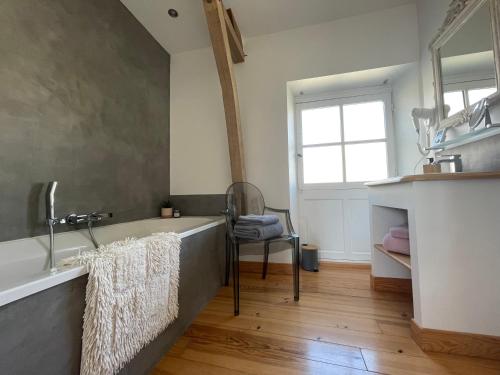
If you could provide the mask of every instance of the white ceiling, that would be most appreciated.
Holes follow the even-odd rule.
[[[491,51],[487,51],[455,56],[447,57],[443,58],[441,62],[442,66],[442,72],[445,82],[447,78],[453,78],[453,76],[467,75],[470,77],[471,75],[488,76],[494,78],[495,74],[495,69],[494,54],[492,50]]]
[[[415,2],[415,0],[224,0],[224,5],[228,8],[232,8],[242,33],[244,37],[251,37],[335,20]],[[206,47],[210,45],[205,17],[203,11],[202,0],[121,0],[125,5],[169,53],[176,53]],[[171,7],[179,11],[179,17],[175,19],[168,16],[167,12]]]
[[[379,68],[367,70],[314,78],[289,82],[289,86],[294,96],[320,94],[330,92],[336,92],[369,87],[380,86],[384,84],[392,84],[400,77],[408,72],[413,67],[415,63],[406,64]]]

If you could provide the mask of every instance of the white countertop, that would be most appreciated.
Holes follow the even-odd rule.
[[[433,181],[456,180],[464,180],[487,179],[491,179],[500,178],[500,171],[488,171],[486,172],[467,172],[445,173],[431,173],[414,175],[410,175],[394,177],[388,178],[383,180],[368,182],[364,184],[367,186],[375,186],[392,184],[412,182],[419,181]]]

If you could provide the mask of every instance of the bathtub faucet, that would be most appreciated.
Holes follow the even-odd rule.
[[[114,214],[110,213],[102,213],[92,212],[92,213],[80,215],[73,213],[66,216],[65,220],[68,225],[75,225],[82,224],[86,223],[87,224],[91,240],[93,243],[96,249],[100,246],[96,239],[93,232],[93,224],[99,222],[105,218],[112,218]]]
[[[63,224],[67,221],[63,218],[57,218],[55,215],[55,192],[57,187],[58,181],[51,181],[48,185],[45,198],[46,200],[46,221],[49,228],[50,254],[49,252],[50,260],[50,272],[53,273],[57,271],[55,259],[54,238],[54,226],[59,224]]]
[[[87,224],[91,240],[97,250],[99,244],[96,239],[93,232],[93,224],[99,222],[106,218],[114,217],[112,213],[102,213],[94,212],[86,214],[79,214],[73,213],[59,218],[55,216],[55,193],[58,183],[57,181],[50,181],[46,191],[46,221],[49,228],[50,254],[50,272],[54,273],[57,271],[55,258],[54,237],[54,226],[60,224],[76,225],[81,224]]]

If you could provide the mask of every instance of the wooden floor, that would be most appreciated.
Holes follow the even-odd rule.
[[[155,375],[178,374],[330,374],[351,375],[379,373],[384,374],[440,374],[481,375],[500,374],[500,362],[439,354],[425,354],[410,337],[409,320],[412,314],[412,306],[408,297],[396,294],[375,292],[370,289],[369,269],[348,269],[333,265],[323,265],[319,273],[301,272],[301,299],[297,303],[293,301],[291,275],[270,274],[266,280],[261,280],[258,273],[241,274],[241,316],[233,317],[232,287],[222,288],[217,297],[209,303],[185,334],[159,363],[151,374]]]

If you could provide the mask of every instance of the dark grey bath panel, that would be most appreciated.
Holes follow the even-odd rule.
[[[85,288],[87,280],[87,275],[46,290],[10,304],[0,307],[0,375],[35,375],[78,374],[80,361],[83,315],[85,304]]]
[[[79,373],[81,348],[82,322],[85,304],[85,288],[88,277],[84,276],[4,306],[0,308],[0,375],[74,375]],[[221,225],[182,239],[182,244],[180,265],[179,316],[166,330],[138,354],[119,374],[125,375],[138,375],[147,374],[183,333],[196,316],[215,295],[223,283],[224,271],[225,227]]]
[[[136,356],[119,374],[124,375],[137,375],[148,374],[154,366],[184,332],[202,309],[216,294],[224,282],[225,256],[225,225],[221,225],[217,227],[186,238],[182,242],[179,299],[179,316],[173,325],[168,327],[166,331],[159,336]]]

